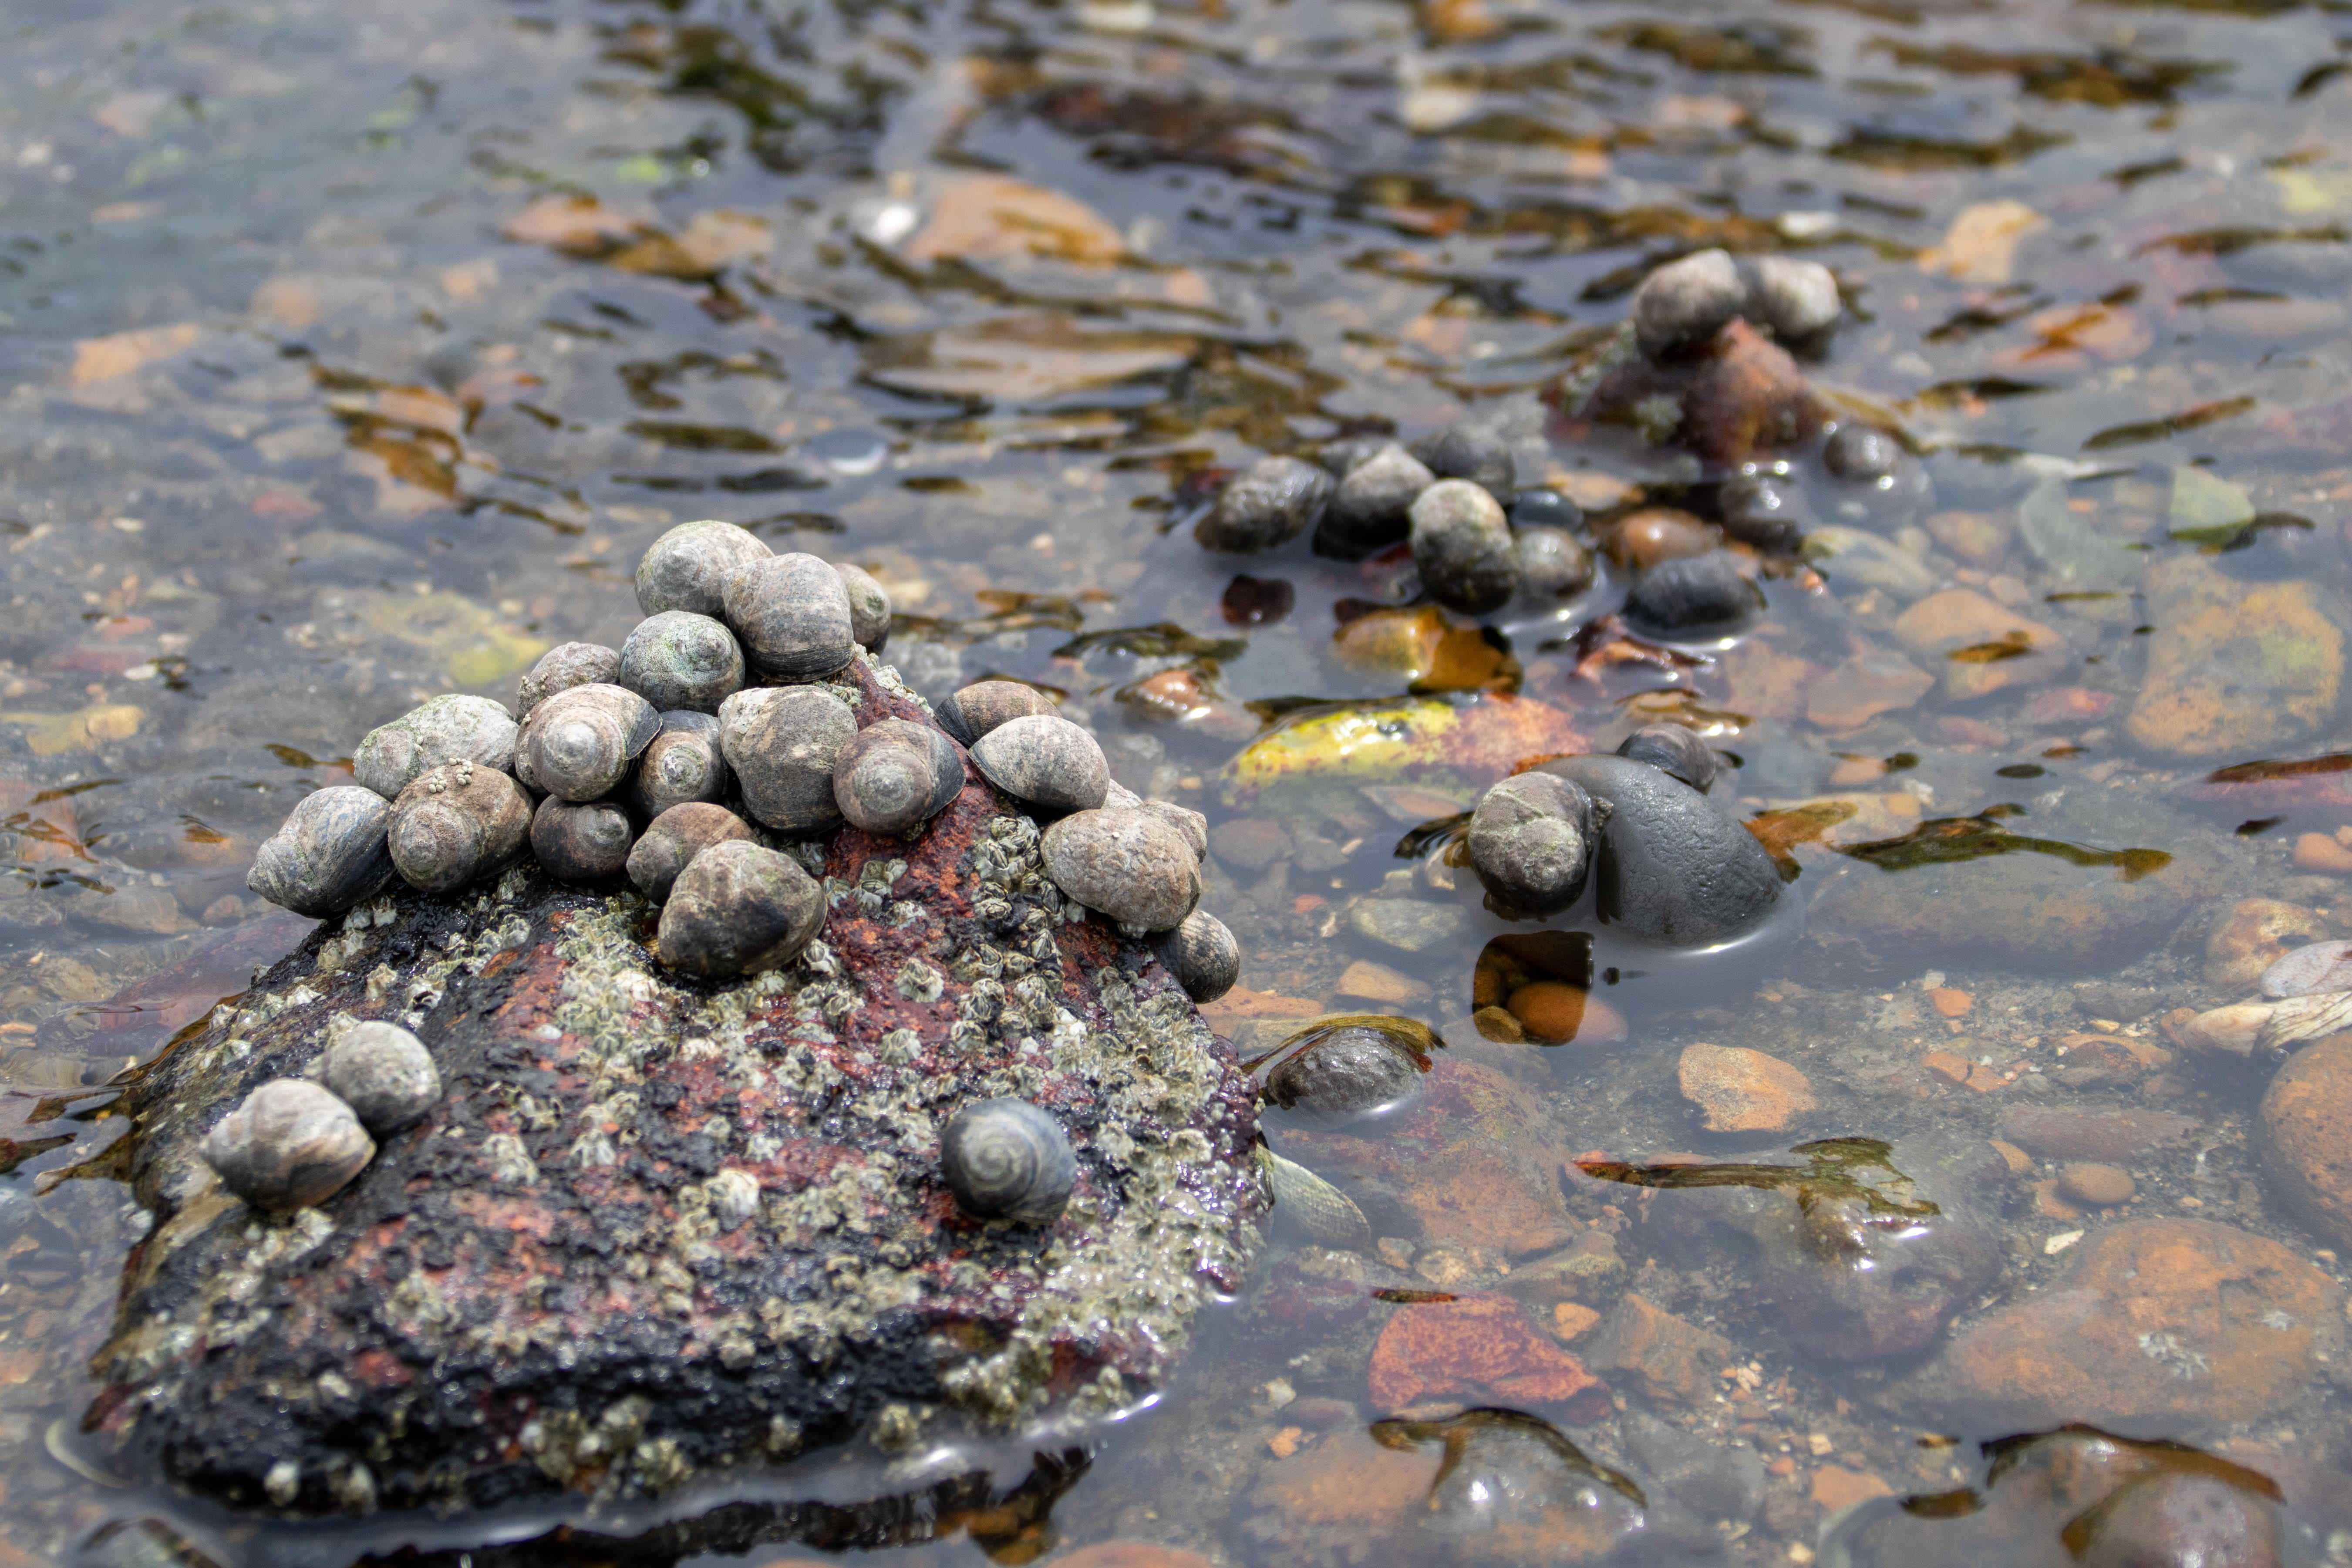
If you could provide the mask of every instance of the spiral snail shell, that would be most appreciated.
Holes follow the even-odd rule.
[[[854,564],[837,562],[834,569],[843,581],[850,604],[854,640],[872,653],[880,653],[887,644],[891,627],[893,606],[887,592],[868,572]]]
[[[1013,717],[991,729],[971,748],[974,763],[990,783],[1022,803],[1055,813],[1089,810],[1102,805],[1109,784],[1108,765],[1099,744],[1086,729],[1056,714]]]
[[[676,879],[702,850],[720,842],[734,840],[757,842],[752,828],[733,813],[716,804],[690,801],[672,807],[655,818],[629,852],[625,868],[631,880],[648,900],[658,904],[667,900]]]
[[[616,683],[621,671],[620,652],[602,645],[576,641],[561,644],[542,656],[518,683],[516,718],[525,720],[532,709],[550,696],[572,687],[591,683]]]
[[[503,705],[487,698],[453,694],[433,698],[406,714],[367,733],[353,754],[354,781],[388,800],[395,798],[407,784],[430,767],[463,759],[503,771],[512,764],[519,727]]]
[[[1196,909],[1175,928],[1156,937],[1153,944],[1160,959],[1196,1005],[1216,1001],[1230,991],[1238,979],[1242,957],[1232,931],[1213,915]]]
[[[258,847],[247,879],[247,889],[271,902],[310,918],[324,918],[352,908],[380,891],[395,875],[385,840],[392,806],[377,793],[356,785],[337,785],[318,790],[299,802],[278,829]]]
[[[718,619],[687,611],[665,611],[641,621],[625,642],[621,654],[619,684],[637,693],[660,710],[690,710],[714,713],[723,700],[742,687],[746,671],[742,653],[732,633]]]
[[[390,1023],[372,1020],[353,1025],[331,1043],[320,1059],[323,1086],[346,1103],[369,1133],[380,1137],[403,1129],[423,1117],[442,1096],[441,1077],[428,1050],[412,1031]]]
[[[328,1089],[301,1079],[279,1079],[262,1083],[205,1135],[199,1151],[231,1193],[256,1207],[284,1213],[323,1202],[357,1175],[375,1153],[375,1145],[348,1104]]]
[[[646,820],[656,818],[673,806],[690,802],[718,802],[724,798],[732,781],[720,747],[720,724],[714,715],[690,710],[677,710],[661,714],[661,729],[638,759],[632,788],[632,802]]]
[[[1010,720],[1029,715],[1054,715],[1056,710],[1054,700],[1039,689],[1016,680],[991,679],[964,686],[941,702],[936,711],[941,723],[953,737],[967,747],[975,746],[982,737]]]
[[[1626,737],[1617,748],[1618,754],[1658,768],[1705,794],[1716,778],[1717,765],[1715,754],[1701,737],[1683,725],[1661,723],[1643,726]]]
[[[842,821],[833,785],[834,766],[858,733],[857,721],[848,703],[832,690],[814,686],[750,689],[727,699],[719,714],[722,752],[738,781],[748,814],[760,824],[796,837],[813,837],[834,830]]]
[[[573,803],[551,795],[541,801],[532,816],[529,837],[532,851],[542,868],[557,880],[574,885],[602,881],[621,874],[631,850],[635,834],[627,811],[614,800]]]
[[[1566,909],[1583,892],[1591,865],[1598,836],[1594,804],[1590,795],[1577,784],[1545,773],[1530,773],[1509,777],[1494,785],[1480,801],[1471,817],[1466,840],[1468,854],[1481,882],[1497,903],[1515,912],[1544,916]]]
[[[700,520],[677,525],[660,535],[644,553],[635,573],[635,588],[641,612],[649,616],[669,611],[684,611],[712,616],[721,615],[727,581],[740,569],[768,558],[772,553],[767,545],[747,531],[730,522]]]
[[[1013,1099],[994,1099],[966,1106],[951,1118],[941,1133],[940,1174],[962,1212],[980,1220],[1007,1219],[1032,1226],[1049,1225],[1061,1214],[1076,1182],[1076,1162],[1069,1140],[1055,1119],[1031,1102]]]
[[[836,760],[832,776],[835,802],[843,816],[857,827],[874,834],[908,833],[942,811],[960,795],[967,776],[962,757],[948,736],[937,730],[908,720],[887,719],[861,730]]]
[[[523,728],[515,753],[515,773],[524,784],[570,801],[592,801],[612,794],[627,778],[631,765],[660,730],[659,712],[640,695],[618,685],[590,682],[558,693],[539,703]]]
[[[820,558],[802,552],[752,561],[727,580],[723,610],[727,623],[734,629],[752,664],[763,673],[786,681],[812,680],[848,665],[856,648],[849,593],[840,574]]]
[[[428,769],[407,787],[392,807],[387,834],[389,855],[402,878],[426,892],[449,893],[501,868],[522,852],[531,820],[531,806],[520,787],[507,774],[466,761]]]

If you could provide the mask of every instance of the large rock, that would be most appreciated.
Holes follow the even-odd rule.
[[[2338,1247],[2352,1247],[2352,1034],[2326,1037],[2291,1058],[2273,1079],[2261,1103],[2259,1146],[2274,1184],[2321,1237]]]
[[[820,847],[832,901],[826,931],[793,964],[729,987],[683,981],[651,962],[648,905],[557,888],[528,869],[457,900],[382,899],[326,927],[132,1088],[134,1189],[157,1223],[130,1260],[89,1424],[121,1463],[221,1500],[303,1513],[383,1506],[488,1506],[543,1493],[659,1494],[861,1436],[892,1454],[980,1430],[1122,1407],[1155,1385],[1181,1350],[1192,1312],[1244,1272],[1265,1198],[1252,1161],[1254,1092],[1150,951],[1067,909],[1042,873],[1037,827],[975,782],[913,842],[844,829]],[[201,1134],[257,1082],[309,1068],[338,1016],[402,1022],[426,1043],[447,1092],[326,1205],[272,1219],[236,1203],[195,1155]],[[936,1172],[939,1126],[967,1100],[1006,1094],[1036,1100],[1068,1130],[1081,1165],[1076,1198],[1045,1230],[962,1219]],[[835,686],[873,719],[924,715],[863,658]]]
[[[2229,576],[2202,556],[2188,555],[2157,563],[2147,571],[2148,614],[2157,627],[2148,639],[2147,672],[2126,724],[2132,739],[2150,751],[2182,758],[2243,761],[2327,739],[2340,694],[2344,668],[2344,608],[2337,597],[2306,581],[2250,583]]]
[[[1782,885],[1770,855],[1747,829],[1684,782],[1647,763],[1615,755],[1581,755],[1542,763],[1538,770],[1575,782],[1607,808],[1599,837],[1593,878],[1598,914],[1634,941],[1699,948],[1733,938],[1760,922],[1776,905]]]

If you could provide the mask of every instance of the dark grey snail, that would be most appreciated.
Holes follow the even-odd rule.
[[[1044,810],[1059,813],[1090,810],[1103,805],[1109,782],[1108,765],[1100,746],[1089,731],[1059,715],[1031,715],[1010,719],[988,731],[971,748],[973,762],[989,782],[1017,800]]]
[[[835,803],[843,816],[858,828],[881,835],[911,832],[949,806],[961,792],[967,775],[962,757],[952,742],[937,729],[905,720],[887,719],[860,731],[836,759],[832,777]]]
[[[256,1207],[284,1213],[323,1202],[361,1172],[373,1156],[376,1147],[349,1105],[324,1087],[302,1079],[280,1079],[262,1083],[208,1132],[199,1151],[231,1193]]]
[[[1424,590],[1439,603],[1467,615],[1486,615],[1507,605],[1519,589],[1517,557],[1506,514],[1494,496],[1471,480],[1456,479],[1433,483],[1414,500],[1409,510],[1412,553]]]
[[[591,682],[557,693],[538,705],[524,726],[515,752],[515,775],[530,787],[572,801],[594,801],[614,793],[627,778],[631,766],[660,730],[660,713],[640,695],[618,685]]]
[[[465,760],[504,771],[511,765],[518,735],[517,723],[501,704],[486,698],[465,695],[446,695],[431,699],[410,712],[367,733],[352,756],[354,781],[389,800],[396,797],[406,785],[425,770],[444,763]]]
[[[621,668],[620,652],[602,645],[576,641],[562,644],[541,656],[518,684],[516,716],[519,721],[527,718],[530,710],[548,697],[575,686],[592,683],[617,683]]]
[[[1717,773],[1717,756],[1702,739],[1686,727],[1675,724],[1651,724],[1635,731],[1618,744],[1617,754],[1655,766],[1703,793],[1708,790]]]
[[[955,1113],[941,1133],[940,1173],[961,1211],[980,1220],[1005,1219],[1032,1226],[1050,1225],[1065,1208],[1077,1178],[1076,1157],[1066,1132],[1049,1114],[1027,1101],[1010,1098],[978,1101]]]
[[[380,892],[396,875],[386,845],[392,806],[373,791],[353,785],[338,785],[318,790],[299,802],[278,829],[258,847],[247,880],[249,889],[271,902],[310,918],[323,918],[347,910]]]
[[[711,617],[685,611],[667,611],[640,621],[623,645],[619,684],[640,694],[658,710],[690,710],[714,713],[724,699],[743,686],[745,661],[735,637],[724,624]]]
[[[836,563],[835,568],[847,592],[851,611],[853,637],[871,653],[880,653],[887,644],[891,627],[893,606],[887,590],[867,572],[853,563]]]
[[[698,853],[715,844],[733,840],[757,842],[752,828],[732,812],[712,803],[690,802],[674,806],[655,818],[630,850],[625,867],[629,879],[648,900],[660,904],[668,899],[673,884]]]
[[[722,613],[727,581],[742,568],[771,557],[767,544],[737,525],[716,520],[682,523],[666,531],[644,552],[635,574],[635,589],[641,611],[648,616],[677,609],[716,617]]]
[[[826,910],[824,890],[798,863],[784,854],[748,842],[729,839],[699,851],[673,883],[659,922],[657,937],[661,961],[671,969],[707,978],[730,979],[775,968],[796,959],[823,927]]]
[[[1529,773],[1507,778],[1491,787],[1474,810],[1467,834],[1467,850],[1478,878],[1496,902],[1514,914],[1548,915],[1567,909],[1583,892],[1592,863],[1596,836],[1595,807],[1590,795],[1578,784],[1548,773]]]
[[[328,1048],[321,1059],[323,1085],[346,1104],[372,1135],[382,1137],[415,1122],[441,1098],[442,1087],[436,1066],[424,1044],[409,1030],[383,1021],[365,1021],[347,1028]]]
[[[1013,719],[1032,715],[1054,715],[1056,710],[1054,700],[1036,689],[1018,681],[992,679],[976,682],[961,689],[940,704],[937,712],[941,723],[954,738],[969,748],[998,726]]]
[[[796,837],[813,837],[834,830],[842,821],[833,785],[834,767],[859,731],[850,704],[830,689],[814,686],[749,689],[728,699],[719,713],[721,748],[740,785],[748,814],[762,825]]]
[[[1239,977],[1241,960],[1238,944],[1230,930],[1213,916],[1196,909],[1173,930],[1154,938],[1154,947],[1161,961],[1195,1004],[1213,1002],[1230,991]]]
[[[712,714],[688,710],[676,710],[661,714],[661,730],[638,758],[631,793],[632,802],[648,821],[677,805],[692,802],[717,802],[725,798],[733,778],[721,750],[719,721]]]
[[[521,788],[508,774],[469,763],[445,763],[417,777],[393,805],[386,836],[390,858],[404,880],[426,892],[445,893],[457,890],[503,868],[522,853],[532,811]]]
[[[856,647],[849,594],[840,575],[820,558],[801,552],[751,562],[728,580],[725,590],[725,620],[735,630],[751,663],[764,673],[783,680],[811,680],[848,665]]]
[[[533,815],[530,829],[530,847],[541,867],[557,880],[573,884],[592,883],[621,875],[633,846],[635,832],[628,812],[614,800],[573,803],[552,795],[542,800]]]

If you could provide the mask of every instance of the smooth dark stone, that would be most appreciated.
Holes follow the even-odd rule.
[[[1783,886],[1770,856],[1746,828],[1686,784],[1647,763],[1619,756],[1587,755],[1546,762],[1539,769],[1577,783],[1606,807],[1593,875],[1598,913],[1631,938],[1685,947],[1712,946],[1753,927],[1773,909]]]
[[[1727,535],[1764,552],[1787,552],[1796,549],[1803,535],[1818,525],[1818,519],[1800,489],[1790,480],[1771,475],[1741,475],[1725,482],[1719,492],[1720,521]]]
[[[1716,635],[1733,630],[1749,619],[1760,606],[1760,593],[1740,573],[1736,558],[1727,552],[1718,551],[1662,562],[1647,570],[1636,581],[1626,602],[1628,616],[1647,628],[1669,634],[1688,632]]]

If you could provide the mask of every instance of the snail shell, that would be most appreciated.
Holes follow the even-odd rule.
[[[1156,938],[1153,944],[1160,960],[1195,1004],[1206,1004],[1223,996],[1238,980],[1241,960],[1237,942],[1228,928],[1213,916],[1196,909],[1177,928]]]
[[[961,1209],[971,1217],[982,1220],[1005,1219],[1037,1226],[1051,1224],[1064,1209],[1076,1181],[1076,1162],[1069,1140],[1055,1119],[1031,1102],[1010,1098],[978,1101],[955,1113],[941,1133],[940,1173]]]
[[[572,801],[592,801],[613,794],[627,777],[631,765],[660,730],[660,713],[640,695],[618,685],[590,682],[555,694],[537,706],[523,728],[515,753],[516,775],[530,787]]]
[[[851,563],[842,563],[834,565],[847,593],[851,610],[853,637],[871,653],[881,653],[888,639],[894,606],[886,589],[866,570]]]
[[[1705,794],[1716,778],[1717,763],[1714,752],[1691,730],[1679,724],[1654,724],[1642,727],[1625,738],[1616,749],[1620,755],[1654,766]]]
[[[738,570],[770,557],[770,548],[754,535],[734,524],[716,520],[681,523],[658,537],[641,557],[634,580],[640,612],[649,616],[675,610],[715,616],[722,613],[726,584]]]
[[[618,876],[623,870],[634,843],[634,829],[627,811],[614,800],[574,803],[551,795],[541,801],[532,816],[530,831],[530,847],[541,867],[557,880],[572,884],[592,883]]]
[[[1493,495],[1468,479],[1444,479],[1423,491],[1410,508],[1412,550],[1415,567],[1429,595],[1448,607],[1468,615],[1486,615],[1507,605],[1519,588],[1517,557],[1505,512]]]
[[[1275,548],[1306,532],[1319,521],[1334,489],[1333,479],[1323,468],[1289,456],[1269,456],[1256,461],[1226,484],[1209,510],[1195,525],[1194,539],[1205,549],[1221,552],[1249,553]]]
[[[1596,809],[1590,795],[1579,785],[1548,773],[1529,773],[1505,779],[1490,788],[1474,811],[1466,836],[1468,854],[1478,877],[1495,900],[1510,910],[1533,915],[1553,914],[1571,905],[1583,891],[1592,862],[1597,837]]]
[[[637,693],[660,710],[690,710],[714,713],[722,700],[742,687],[746,668],[740,648],[725,625],[709,616],[686,611],[665,611],[641,621],[623,645],[619,684]]]
[[[406,787],[392,808],[386,838],[391,859],[402,877],[417,889],[435,893],[452,892],[502,868],[523,851],[531,819],[531,806],[521,788],[508,774],[460,761],[431,769]]]
[[[820,678],[848,665],[856,650],[849,594],[840,575],[820,558],[801,552],[751,562],[727,581],[724,619],[733,627],[751,662],[762,672],[782,680],[803,681]]]
[[[1198,904],[1201,889],[1199,864],[1183,835],[1161,819],[1141,810],[1104,808],[1076,813],[1054,823],[1045,830],[1042,845],[1046,872],[1067,897],[1118,921],[1153,931],[1175,929]]]
[[[275,904],[310,918],[325,918],[356,906],[386,887],[395,874],[385,840],[392,806],[375,792],[352,784],[320,789],[299,802],[278,829],[258,847],[246,883],[250,890]]]
[[[321,1059],[321,1080],[328,1090],[345,1102],[367,1131],[381,1138],[419,1121],[440,1100],[443,1084],[430,1052],[411,1031],[383,1021],[365,1021],[351,1026],[331,1044]]]
[[[671,969],[705,978],[730,979],[777,968],[796,959],[823,927],[826,907],[822,887],[791,857],[742,840],[724,840],[700,851],[673,882],[658,926],[659,959]]]
[[[404,716],[368,732],[353,753],[354,781],[390,801],[429,767],[464,759],[502,771],[511,767],[518,738],[517,723],[502,705],[487,698],[455,694],[433,698]]]
[[[1369,1253],[1373,1240],[1371,1226],[1360,1207],[1339,1188],[1307,1168],[1261,1147],[1259,1153],[1273,1194],[1276,1215],[1292,1223],[1306,1238],[1322,1247]]]
[[[1171,801],[1150,799],[1138,801],[1135,807],[1166,822],[1179,832],[1192,847],[1196,860],[1205,858],[1208,847],[1206,818],[1202,814]]]
[[[675,805],[690,802],[716,802],[724,798],[732,780],[720,747],[720,724],[714,715],[688,710],[677,710],[661,714],[661,730],[639,757],[632,789],[632,801],[648,821]]]
[[[541,656],[518,684],[516,717],[524,720],[537,704],[559,691],[585,683],[616,683],[621,671],[621,656],[617,651],[602,645],[577,641],[562,644]]]
[[[731,811],[711,803],[690,802],[671,807],[655,818],[628,854],[625,868],[631,880],[647,899],[657,904],[667,900],[677,879],[698,853],[715,844],[731,840],[757,842],[752,828]]]
[[[982,737],[1011,719],[1034,715],[1054,715],[1056,710],[1054,700],[1034,688],[1015,680],[990,679],[967,685],[947,698],[938,708],[938,717],[950,734],[967,747],[975,745]]]
[[[722,752],[740,785],[748,814],[761,824],[795,837],[809,837],[833,831],[842,821],[833,786],[833,768],[859,731],[850,704],[830,689],[814,686],[750,689],[727,699],[719,714]]]
[[[279,1079],[262,1083],[207,1133],[199,1151],[231,1192],[257,1208],[285,1212],[321,1203],[356,1176],[375,1153],[375,1146],[349,1105],[328,1089],[305,1079]]]
[[[839,812],[854,826],[876,834],[901,834],[917,828],[952,804],[963,787],[966,773],[962,756],[946,735],[929,726],[904,720],[886,719],[864,729],[841,753],[833,771],[834,794]]]
[[[990,783],[1023,803],[1051,812],[1087,811],[1103,805],[1109,782],[1108,765],[1099,744],[1085,728],[1057,715],[1031,715],[1009,719],[989,730],[971,748],[974,763]]]

